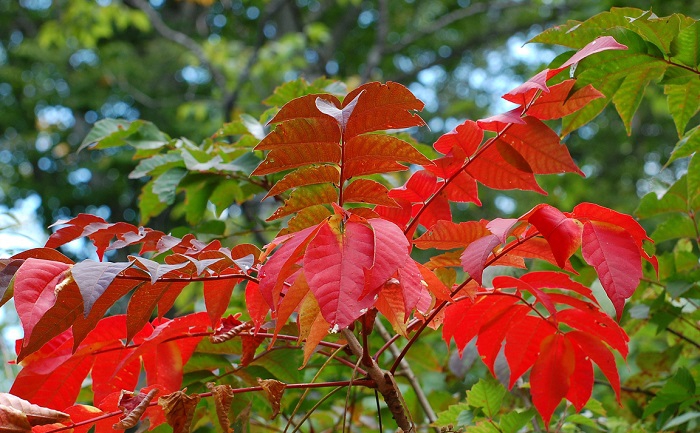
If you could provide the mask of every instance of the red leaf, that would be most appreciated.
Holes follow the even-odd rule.
[[[605,96],[589,84],[575,92],[573,95],[569,95],[576,81],[572,79],[561,82],[549,88],[550,92],[540,95],[528,109],[527,114],[542,120],[548,120],[557,119],[573,113],[579,110],[593,100],[604,97]]]
[[[417,221],[426,228],[429,229],[440,221],[452,221],[451,209],[444,191],[433,197],[431,201],[424,205],[417,205],[417,207],[423,207],[422,212]]]
[[[408,339],[406,325],[406,321],[408,317],[404,307],[405,303],[403,291],[400,285],[395,282],[388,282],[379,292],[375,306],[380,313],[385,316],[396,332]]]
[[[519,300],[515,297],[493,295],[495,296],[484,296],[473,302],[469,299],[464,299],[446,307],[443,325],[443,340],[448,344],[454,338],[460,357],[464,349],[471,339],[479,334],[481,326],[492,318],[500,315]]]
[[[575,357],[575,366],[573,374],[571,378],[571,385],[566,396],[567,400],[571,401],[577,411],[581,411],[591,397],[594,380],[594,375],[590,356],[574,341],[572,345],[574,349]],[[567,338],[571,338],[571,333],[567,333]]]
[[[412,214],[411,203],[407,200],[396,198],[392,199],[401,207],[396,207],[378,206],[374,208],[374,211],[382,218],[395,224],[401,228],[405,228],[410,219]]]
[[[49,227],[54,227],[60,225],[64,225],[66,226],[53,233],[46,242],[45,247],[50,248],[56,248],[78,238],[83,236],[84,227],[92,223],[107,223],[104,219],[94,215],[82,213],[69,220],[58,221]]]
[[[577,251],[581,244],[582,224],[576,220],[568,217],[554,207],[544,204],[536,207],[527,214],[527,221],[535,227],[542,234],[549,244],[556,259],[558,265],[563,268],[570,257]]]
[[[460,258],[464,271],[469,273],[469,276],[480,284],[482,283],[482,279],[483,271],[486,266],[486,262],[491,255],[495,247],[501,244],[500,239],[494,235],[488,235],[477,239],[469,244],[461,255]]]
[[[261,327],[264,322],[268,312],[270,311],[270,307],[263,296],[257,283],[253,281],[248,281],[245,292],[246,307],[251,318],[257,329]]]
[[[157,305],[162,296],[170,290],[181,290],[189,283],[185,282],[170,283],[168,282],[158,282],[155,284],[145,284],[141,286],[133,293],[131,298],[127,307],[127,333],[126,337],[127,341],[131,341],[138,331],[139,332],[149,320]],[[158,312],[163,315],[166,312]]]
[[[433,173],[425,170],[419,170],[411,176],[404,186],[392,189],[389,193],[389,197],[403,199],[415,203],[420,202],[420,203],[424,202],[433,195],[437,191],[439,186],[437,178]]]
[[[440,279],[429,269],[420,263],[416,263],[422,277],[425,282],[430,293],[437,299],[441,301],[445,300],[451,300],[451,295],[450,291]]]
[[[524,124],[514,124],[504,132],[496,142],[496,144],[505,143],[517,151],[524,159],[535,174],[553,174],[571,172],[583,176],[583,174],[573,161],[566,147],[561,143],[558,135],[540,120],[534,117],[527,116],[522,119]]]
[[[288,290],[285,296],[281,301],[277,311],[275,334],[279,333],[293,312],[297,310],[302,301],[309,291],[309,287],[303,272],[300,272],[299,275]],[[254,318],[254,322],[257,323]]]
[[[208,279],[203,282],[203,295],[206,308],[212,326],[216,326],[219,320],[225,312],[229,305],[234,287],[239,281],[238,279],[226,278]]]
[[[591,290],[587,287],[579,283],[574,281],[567,275],[560,272],[542,271],[537,272],[529,272],[519,278],[523,281],[536,288],[552,288],[569,290],[579,294],[587,298],[595,305],[599,305]]]
[[[579,346],[589,359],[595,362],[608,379],[616,395],[619,404],[620,401],[620,381],[618,372],[614,357],[610,349],[597,338],[588,333],[574,330],[567,333],[566,336],[575,344]]]
[[[641,261],[638,249],[632,236],[624,229],[606,224],[588,222],[584,224],[583,233],[582,252],[584,260],[595,268],[602,285],[615,308],[618,320],[622,314],[626,299],[632,295],[637,287],[642,276],[642,270]]]
[[[568,60],[559,67],[555,71],[563,70],[576,63],[593,54],[607,50],[627,50],[626,46],[619,43],[611,36],[604,36],[597,38],[589,43],[583,48],[576,53]]]
[[[29,344],[34,328],[47,311],[53,307],[56,301],[56,288],[59,284],[66,285],[68,276],[68,270],[72,267],[69,264],[38,259],[28,258],[17,271],[14,278],[15,296],[15,304],[24,332],[23,344],[25,348]],[[58,330],[55,335],[59,334],[62,330]]]
[[[539,356],[533,365],[530,377],[532,402],[544,420],[545,428],[549,425],[552,414],[562,399],[568,394],[575,365],[575,352],[572,344],[564,335],[556,333],[548,336],[542,342]]]
[[[544,98],[550,90],[546,83],[548,77],[549,70],[545,69],[529,79],[525,82],[501,97],[504,99],[524,107],[525,106],[530,103],[538,91],[544,92],[537,100]]]
[[[520,291],[524,291],[533,295],[539,303],[540,302],[552,316],[556,316],[557,311],[555,306],[548,294],[520,279],[509,276],[502,275],[494,278],[492,282],[494,289],[500,289],[515,288]]]
[[[494,189],[505,190],[512,189],[531,190],[546,195],[546,193],[537,183],[533,174],[532,170],[524,170],[508,162],[494,146],[489,146],[472,160],[466,170],[471,176],[484,185]]]
[[[398,269],[398,277],[402,293],[405,317],[409,316],[411,311],[417,306],[422,297],[425,288],[422,283],[422,277],[415,261],[409,256],[407,256],[404,265]]]
[[[513,321],[506,334],[505,339],[505,343],[504,354],[510,369],[509,389],[515,384],[515,383],[534,363],[538,357],[542,341],[548,336],[556,332],[556,327],[549,322],[534,316],[525,316],[516,321]]]
[[[424,104],[414,96],[412,92],[399,83],[391,82],[384,84],[373,82],[362,85],[348,94],[344,100],[343,106],[347,105],[362,93],[354,108],[347,125],[345,135],[347,139],[367,132],[390,129],[399,129],[425,125],[425,122],[414,112],[423,110]]]
[[[404,265],[410,258],[409,256],[410,244],[400,228],[391,222],[378,218],[367,220],[372,229],[374,237],[373,241],[374,249],[374,255],[372,265],[365,273],[365,286],[362,296],[366,296],[372,294],[390,278],[394,275],[399,268]]]
[[[513,323],[525,317],[531,311],[530,308],[524,305],[514,305],[509,308],[498,315],[493,317],[482,325],[479,329],[476,345],[484,363],[489,369],[492,375],[496,376],[494,366],[497,356],[501,349],[504,340],[508,332],[512,327]]]
[[[564,323],[571,327],[590,334],[598,338],[617,350],[625,359],[628,353],[628,349],[627,345],[629,338],[616,322],[611,318],[591,305],[588,305],[588,311],[576,308],[562,310],[558,312],[557,319],[560,323]]]
[[[558,264],[552,252],[551,246],[549,244],[544,238],[532,238],[525,242],[520,243],[510,250],[508,254],[515,255],[525,258],[530,258],[544,260],[554,265],[558,265]],[[575,270],[567,259],[563,268],[563,269],[576,274]],[[509,246],[513,244],[512,242]]]
[[[464,171],[462,171],[454,176],[445,187],[444,192],[448,200],[454,202],[470,202],[474,203],[478,206],[481,206],[481,201],[479,201],[477,184],[476,180]]]
[[[493,234],[498,237],[501,242],[505,243],[508,237],[511,233],[513,229],[519,222],[517,219],[507,218],[496,218],[486,223],[486,228]]]
[[[475,121],[467,120],[459,125],[453,130],[441,136],[433,145],[436,150],[443,154],[447,154],[451,152],[454,146],[459,146],[464,152],[468,156],[473,154],[481,143],[484,135],[483,130]]]
[[[624,229],[634,238],[636,244],[644,256],[648,257],[644,252],[642,246],[644,240],[654,242],[646,233],[644,229],[633,217],[593,203],[582,203],[573,208],[572,216],[582,221],[589,220],[612,224]]]
[[[524,124],[525,122],[522,118],[522,107],[518,107],[505,113],[498,114],[487,118],[478,120],[477,123],[479,127],[485,130],[496,132],[501,132],[506,128],[516,124]]]
[[[335,223],[322,224],[316,235],[309,243],[305,253],[303,269],[310,289],[318,301],[323,317],[335,331],[345,328],[373,305],[374,299],[370,296],[360,299],[365,287],[365,269],[372,268],[374,253],[374,233],[368,226],[354,221],[347,221],[341,234]]]

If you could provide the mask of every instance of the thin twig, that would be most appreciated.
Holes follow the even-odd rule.
[[[437,416],[429,402],[415,374],[412,370],[409,364],[405,359],[401,359],[400,363],[401,373],[407,380],[413,389],[417,399],[431,424],[437,420]],[[375,328],[380,336],[387,342],[392,341],[392,337],[381,321],[377,318],[375,321]],[[396,359],[401,353],[397,347],[392,344],[388,348]],[[440,432],[440,428],[436,427],[433,429],[438,433]]]

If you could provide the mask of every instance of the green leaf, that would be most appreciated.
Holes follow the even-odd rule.
[[[519,431],[536,416],[536,411],[531,408],[523,412],[511,411],[501,416],[499,426],[503,433],[515,433]]]
[[[692,68],[694,68],[700,64],[700,25],[697,22],[681,30],[673,40],[670,47],[672,61],[676,61]]]
[[[693,238],[696,236],[695,225],[692,219],[686,214],[674,214],[659,224],[655,230],[651,235],[651,237],[656,243],[668,240],[682,238]]]
[[[189,173],[185,168],[179,167],[175,167],[154,178],[152,185],[152,192],[157,196],[160,201],[169,205],[174,202],[176,194],[176,189],[181,180]]]
[[[484,413],[490,418],[494,418],[498,413],[501,407],[502,401],[507,392],[506,390],[499,382],[492,378],[480,379],[467,393],[467,401],[470,406],[483,409]]]
[[[212,182],[212,176],[205,176],[200,175],[196,176],[189,176],[183,179],[178,186],[178,191],[185,191],[184,205],[186,221],[190,224],[194,225],[200,222],[204,217],[209,199],[213,191],[216,186],[216,182]]]
[[[143,186],[138,202],[140,214],[140,222],[145,225],[151,218],[160,214],[168,207],[168,204],[160,200],[157,194],[153,192],[155,181],[151,180]]]
[[[700,108],[700,76],[699,79],[692,80],[682,85],[665,85],[664,92],[667,96],[668,108],[673,118],[680,138],[682,137],[689,120],[697,113]]]
[[[599,428],[598,424],[594,420],[583,415],[578,413],[576,414],[572,414],[566,417],[565,422],[574,423],[574,424],[586,426],[594,428]]]
[[[482,421],[473,426],[471,426],[466,428],[465,433],[500,433],[499,429],[493,424],[489,421]]]
[[[675,146],[667,163],[665,164],[667,165],[679,158],[687,157],[700,150],[700,125],[688,131]]]
[[[645,14],[643,10],[635,8],[613,8],[608,12],[603,12],[590,18],[583,22],[571,20],[565,24],[551,28],[533,38],[528,42],[536,42],[561,45],[576,49],[581,48],[598,37],[602,35],[605,30],[616,27],[626,27],[630,26],[630,18],[635,18]]]
[[[662,430],[667,430],[677,426],[679,426],[689,421],[700,417],[700,412],[692,411],[694,412],[688,412],[676,417],[671,419],[663,426]]]
[[[129,179],[137,179],[142,177],[151,175],[152,176],[163,172],[174,167],[184,167],[182,156],[179,151],[172,151],[167,153],[155,155],[149,158],[142,159],[133,171],[129,175]]]
[[[646,417],[666,408],[668,406],[678,403],[682,403],[689,400],[695,402],[694,396],[696,385],[693,377],[685,367],[680,367],[674,376],[670,378],[658,392],[654,398],[650,401],[644,411],[643,417]]]
[[[293,349],[283,349],[271,351],[249,365],[259,366],[264,368],[274,376],[278,380],[287,383],[297,383],[302,381],[302,375],[298,368],[301,363],[301,351]]]
[[[232,204],[240,202],[242,199],[242,192],[237,179],[223,179],[218,182],[211,194],[209,199],[214,206],[218,217],[220,215]]]
[[[613,102],[625,126],[628,135],[631,135],[631,127],[632,119],[640,104],[646,88],[651,81],[660,78],[666,69],[666,65],[661,62],[654,61],[650,61],[647,67],[641,68],[630,72],[623,81],[613,98]]]
[[[440,427],[444,427],[449,425],[460,426],[458,419],[462,413],[473,415],[468,404],[463,402],[453,405],[449,406],[447,409],[437,414],[438,416],[437,420],[430,425]],[[466,419],[467,415],[465,415],[461,418]]]
[[[647,194],[641,199],[638,208],[634,211],[637,217],[643,219],[652,217],[658,215],[675,212],[686,213],[688,209],[687,198],[687,190],[686,175],[682,175],[659,199],[656,192],[651,192]]]
[[[679,32],[681,24],[681,17],[677,14],[666,17],[659,18],[654,16],[651,11],[646,11],[643,15],[635,19],[630,19],[631,27],[646,40],[652,43],[665,53],[669,52],[673,40]]]
[[[104,119],[97,122],[87,135],[79,147],[79,151],[94,144],[94,148],[104,148],[122,146],[126,144],[124,140],[127,137],[135,133],[139,128],[143,122],[139,121],[130,122],[122,119]]]

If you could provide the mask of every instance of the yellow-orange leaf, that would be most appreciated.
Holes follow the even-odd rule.
[[[284,205],[277,209],[267,220],[269,221],[293,214],[301,210],[315,205],[336,202],[338,198],[338,193],[336,188],[330,184],[320,184],[318,185],[311,185],[304,187],[300,187],[293,191],[289,199],[284,202]]]
[[[333,165],[322,165],[320,166],[302,167],[287,174],[270,189],[265,198],[279,194],[292,188],[314,184],[327,183],[339,184],[340,175],[338,167]]]

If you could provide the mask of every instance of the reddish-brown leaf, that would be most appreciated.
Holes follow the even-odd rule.
[[[163,409],[168,423],[173,429],[173,433],[189,433],[191,424],[195,409],[200,399],[199,395],[188,395],[182,391],[177,391],[165,396],[158,397],[158,403]]]
[[[337,163],[340,161],[341,153],[339,143],[323,142],[317,143],[305,143],[287,146],[271,150],[260,164],[250,175],[260,176],[292,169],[312,164]]]
[[[286,386],[284,383],[273,379],[262,379],[258,378],[258,382],[262,388],[265,395],[270,403],[272,407],[273,411],[271,418],[275,418],[279,412],[281,400]]]
[[[131,298],[127,307],[127,333],[126,337],[127,341],[131,341],[136,333],[140,331],[149,320],[157,305],[162,296],[169,290],[180,290],[186,286],[188,282],[179,282],[175,283],[165,282],[158,282],[154,284],[145,284],[141,286],[133,293]]]
[[[544,420],[545,428],[549,425],[552,414],[561,401],[568,394],[571,384],[571,380],[575,366],[575,353],[572,343],[562,334],[556,333],[545,337],[541,344],[540,354],[534,364],[530,375],[531,393],[533,403]]]
[[[234,397],[233,388],[229,385],[216,385],[211,382],[206,383],[207,388],[211,391],[214,397],[217,416],[218,421],[222,432],[227,433],[233,433],[233,429],[231,428],[228,413],[229,410]]]
[[[107,223],[104,219],[94,215],[82,213],[69,220],[62,220],[58,221],[49,227],[62,226],[66,226],[59,229],[50,236],[45,245],[46,248],[57,248],[71,241],[83,236],[83,234],[85,227],[92,223]]]
[[[425,122],[414,112],[423,110],[424,104],[414,96],[412,92],[399,83],[391,82],[384,83],[373,82],[362,85],[348,94],[344,99],[343,106],[350,104],[361,93],[347,124],[345,134],[346,139],[368,132],[390,129],[399,129],[425,125]]]
[[[130,262],[115,263],[99,262],[95,262],[91,260],[85,260],[74,265],[71,271],[71,273],[80,290],[84,305],[83,315],[87,317],[96,301],[97,301],[113,282],[117,275],[133,264]]]

